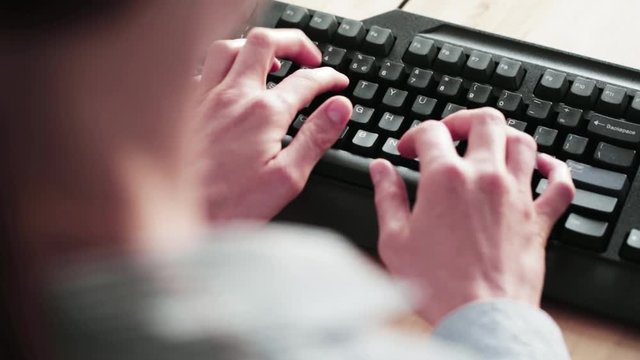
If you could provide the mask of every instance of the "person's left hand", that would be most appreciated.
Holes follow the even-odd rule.
[[[288,58],[300,64],[313,67],[321,64],[321,52],[300,30],[256,28],[249,32],[246,40],[218,41],[211,46],[200,82],[202,98],[200,108],[207,136],[204,156],[206,160],[205,197],[208,218],[212,221],[236,219],[269,220],[300,193],[317,161],[337,140],[350,117],[352,105],[345,97],[331,97],[311,115],[291,143],[283,149],[281,143],[294,116],[317,96],[326,92],[345,88],[349,81],[347,77],[330,68],[304,69],[298,70],[272,89],[265,88],[268,72],[279,67],[276,57]]]

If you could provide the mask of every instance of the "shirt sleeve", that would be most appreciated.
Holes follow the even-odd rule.
[[[429,342],[429,352],[432,359],[515,359],[534,360],[553,359],[557,360],[570,359],[561,331],[552,318],[543,310],[521,303],[505,299],[470,303],[460,308],[449,315],[436,327]]]

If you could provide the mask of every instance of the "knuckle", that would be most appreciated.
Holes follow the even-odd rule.
[[[467,173],[462,165],[456,162],[448,161],[444,161],[433,165],[431,170],[434,175],[446,182],[452,184],[456,184],[465,183],[467,180]]]
[[[265,95],[260,96],[256,96],[251,102],[250,108],[255,112],[261,114],[269,115],[274,113],[278,111],[277,106],[278,108],[277,102],[272,99],[272,98]]]
[[[506,120],[504,116],[501,112],[494,108],[490,107],[485,107],[478,110],[480,112],[480,116],[479,116],[482,120],[483,121],[494,123],[498,123],[502,125],[506,125]]]
[[[304,38],[308,38],[304,31],[300,30],[302,29],[295,28],[290,30],[294,35],[295,37]]]
[[[509,137],[509,141],[515,144],[523,147],[527,149],[531,152],[537,152],[537,144],[535,140],[529,135],[519,131],[517,131]]]
[[[215,101],[218,106],[222,108],[230,108],[237,104],[241,96],[236,89],[223,89],[215,94]]]
[[[232,53],[234,49],[231,43],[227,40],[218,40],[214,42],[213,43],[209,49],[209,54],[210,56],[225,57]]]
[[[506,193],[508,190],[508,180],[506,172],[499,171],[499,170],[492,169],[483,171],[478,174],[476,179],[477,185],[481,191],[485,193],[502,194]]]
[[[247,42],[248,42],[256,46],[268,48],[273,46],[274,42],[271,33],[268,29],[258,27],[250,30],[247,36]]]
[[[558,199],[564,203],[569,204],[573,199],[575,195],[576,190],[574,184],[570,181],[562,181],[555,184],[556,188],[556,192]]]
[[[311,41],[307,35],[303,30],[295,28],[291,28],[293,29],[286,29],[286,30],[291,38],[295,40],[296,44],[301,47],[304,46],[305,42],[309,42],[310,43]]]
[[[296,71],[296,72],[292,75],[303,82],[308,83],[308,85],[313,85],[321,78],[318,73],[321,69],[312,69],[304,68]]]
[[[283,164],[277,164],[272,170],[272,175],[279,189],[288,197],[293,197],[300,193],[304,187],[305,183],[305,178],[296,171],[294,167]]]
[[[441,131],[444,125],[438,121],[424,121],[417,127],[413,130],[415,135],[418,139],[422,139],[428,135],[433,132]]]

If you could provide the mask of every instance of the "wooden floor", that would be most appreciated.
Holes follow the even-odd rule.
[[[640,16],[640,0],[613,0],[607,1],[585,0],[492,0],[437,1],[409,0],[403,10],[479,29],[631,67],[640,69],[640,32],[637,27]],[[573,359],[580,360],[623,360],[640,359],[640,327],[633,327],[555,304],[545,303],[543,307],[551,314],[561,327]],[[363,19],[399,7],[401,0],[289,0],[288,2],[350,18]],[[428,331],[429,326],[412,317],[409,321],[410,325]]]

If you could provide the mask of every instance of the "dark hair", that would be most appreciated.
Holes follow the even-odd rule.
[[[103,17],[118,11],[124,5],[134,1],[118,0],[61,0],[57,1],[47,0],[7,0],[0,5],[0,31],[14,30],[15,31],[34,31],[64,28],[78,23],[90,21],[97,17]]]
[[[0,52],[12,52],[11,46],[18,44],[22,47],[29,47],[32,39],[58,31],[72,30],[81,25],[86,25],[99,20],[103,21],[122,13],[126,7],[139,2],[130,0],[7,0],[0,3],[0,33],[4,38],[13,40],[13,42],[3,42],[4,49],[0,48]],[[20,265],[16,258],[16,246],[19,240],[13,230],[14,225],[11,192],[18,189],[12,183],[11,175],[2,170],[0,177],[0,235],[0,359],[13,359],[20,360],[29,358],[33,353],[33,349],[28,349],[24,338],[20,338],[21,332],[20,319],[16,311],[16,302],[20,301],[19,294],[25,280],[17,275],[16,270]],[[4,105],[0,99],[0,122],[21,121],[15,118],[15,114],[5,112]],[[11,171],[11,165],[4,156],[0,156],[0,169]]]

